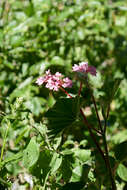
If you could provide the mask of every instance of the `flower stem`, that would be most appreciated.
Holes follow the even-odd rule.
[[[117,190],[114,178],[111,167],[109,157],[108,149],[107,145],[106,136],[104,132],[103,133],[103,129],[101,133],[101,134],[103,138],[105,150],[105,155],[96,139],[96,138],[93,132],[92,131],[91,125],[88,122],[84,113],[82,109],[80,107],[80,112],[83,118],[84,122],[86,125],[90,134],[90,135],[94,142],[104,161],[107,168],[108,169],[111,182],[112,186],[112,190]],[[100,120],[97,109],[96,103],[93,95],[92,98],[93,96],[92,100],[93,99],[96,112],[98,119],[98,123]],[[71,99],[72,97],[65,89],[61,87],[62,91],[63,90]],[[109,112],[108,110],[107,117],[108,119]],[[96,132],[98,132],[97,130]],[[101,128],[102,130],[102,127]]]
[[[103,131],[99,116],[96,103],[95,99],[92,93],[91,94],[94,105],[98,121],[101,132],[99,133],[102,135],[104,144],[105,151],[105,155],[96,139],[96,138],[93,132],[92,131],[91,125],[88,122],[84,113],[82,109],[80,107],[80,112],[83,118],[84,122],[86,125],[90,134],[90,135],[94,142],[104,161],[107,168],[109,172],[110,180],[111,180],[112,190],[117,190],[115,182],[113,173],[111,167],[109,158],[109,154],[107,145],[106,136],[106,128],[107,120],[109,115],[110,107],[108,107],[106,121],[105,119],[104,131]],[[71,98],[73,97],[62,87],[61,86],[62,91],[64,91],[66,95],[67,95]],[[80,82],[80,87],[78,95],[80,95],[81,89],[82,88],[82,84]],[[98,130],[95,131],[98,132]]]
[[[109,172],[110,180],[111,180],[112,190],[117,190],[115,182],[113,173],[111,167],[110,161],[109,158],[109,154],[107,145],[106,136],[107,135],[103,134],[103,138],[105,151],[106,156],[105,154],[106,160],[106,165]]]
[[[104,146],[105,150],[106,158],[107,167],[109,171],[109,174],[112,186],[112,190],[117,190],[117,189],[114,177],[113,170],[112,170],[109,158],[109,153],[107,144],[106,135],[106,131],[108,116],[109,118],[110,105],[109,105],[107,110],[107,114],[105,119],[104,130],[102,137],[103,137]]]
[[[91,91],[91,94],[94,105],[97,117],[99,126],[102,133],[103,133],[103,131],[100,119],[98,112],[96,103],[93,93]]]
[[[88,122],[86,118],[84,113],[83,112],[81,108],[80,107],[80,112],[83,117],[84,121],[84,122],[86,125],[89,131],[91,137],[96,145],[97,148],[105,162],[106,164],[106,160],[103,152],[101,148],[100,147],[100,146],[95,137],[91,129],[91,127]]]
[[[116,186],[113,174],[110,163],[109,156],[108,148],[106,138],[106,128],[108,116],[109,116],[110,106],[108,107],[107,112],[107,113],[104,126],[104,130],[103,131],[99,116],[96,103],[95,99],[92,93],[91,94],[92,98],[96,112],[96,113],[98,120],[99,126],[101,130],[102,134],[103,141],[104,145],[105,153],[105,163],[107,168],[109,172],[110,180],[111,180],[112,190],[116,190]]]
[[[82,82],[80,82],[80,87],[78,92],[78,96],[80,96],[82,87]]]
[[[107,109],[107,114],[105,119],[104,128],[104,135],[106,133],[107,121],[109,116],[110,106],[110,104]]]
[[[61,89],[69,98],[73,98],[72,97],[61,85]]]
[[[100,147],[99,143],[98,143],[94,134],[92,131],[92,127],[91,126],[88,122],[84,113],[82,109],[80,107],[80,112],[84,120],[84,122],[87,127],[91,137],[93,140],[96,146],[102,157],[105,162],[105,163],[107,167],[107,161],[105,156],[101,148]],[[65,91],[65,94],[69,96],[71,99],[72,97],[62,86],[61,89],[64,93]],[[98,132],[97,130],[96,132]],[[113,190],[115,190],[114,188]]]

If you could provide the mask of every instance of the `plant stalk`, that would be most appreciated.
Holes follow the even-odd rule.
[[[97,117],[99,126],[102,133],[103,133],[103,131],[100,119],[98,112],[96,103],[93,93],[91,91],[91,94],[94,105]]]
[[[80,96],[82,87],[82,82],[80,82],[80,87],[78,92],[78,96]]]
[[[109,114],[110,108],[110,104],[107,109],[107,114],[105,119],[104,128],[104,134],[106,134],[106,130],[107,122]]]
[[[104,132],[103,131],[100,120],[99,115],[97,109],[96,103],[93,94],[92,97],[94,104],[98,120],[101,130],[101,133],[103,138],[105,150],[105,154],[107,155],[104,155],[104,153],[101,148],[95,137],[94,132],[93,134],[91,126],[88,122],[84,113],[82,109],[80,107],[80,112],[84,120],[84,122],[86,125],[90,134],[90,135],[94,142],[104,161],[107,168],[108,168],[111,181],[112,186],[112,190],[118,190],[116,189],[116,185],[114,179],[114,178],[111,167],[109,159],[109,157],[107,145],[106,137]],[[71,99],[72,97],[64,88],[61,88]],[[108,118],[109,113],[108,111],[107,116]]]
[[[73,98],[72,97],[61,85],[61,89],[69,98]]]
[[[109,154],[107,145],[106,136],[107,135],[103,134],[103,139],[105,151],[106,156],[105,154],[106,161],[106,165],[109,172],[110,180],[111,180],[112,190],[117,190],[114,177],[111,166],[109,158]]]
[[[61,89],[69,98],[73,98],[72,97],[62,86]],[[87,123],[91,129],[97,132],[98,134],[102,135],[102,133],[98,130],[93,127],[90,126],[88,122]],[[83,88],[82,87],[82,83],[80,83],[80,88]],[[79,92],[82,92],[80,90],[82,89],[80,89]],[[80,93],[77,94],[80,95]],[[84,114],[84,113],[83,112],[83,114]],[[85,118],[86,118],[86,117],[85,116]],[[86,121],[87,121],[87,120],[86,119]]]
[[[84,121],[84,122],[87,126],[91,137],[96,145],[97,148],[105,162],[106,164],[106,159],[103,152],[100,147],[100,146],[95,137],[91,129],[91,127],[88,122],[86,118],[84,113],[83,112],[81,108],[80,107],[80,112],[83,117]]]
[[[116,186],[113,173],[111,167],[109,158],[109,154],[107,145],[106,136],[106,128],[108,116],[109,116],[110,106],[108,107],[107,112],[107,113],[104,126],[104,131],[103,131],[99,116],[96,103],[95,99],[92,93],[91,94],[94,105],[98,121],[100,129],[101,129],[103,140],[105,151],[105,157],[104,155],[105,159],[105,163],[107,168],[109,172],[110,180],[111,180],[112,190],[116,190],[117,189]]]

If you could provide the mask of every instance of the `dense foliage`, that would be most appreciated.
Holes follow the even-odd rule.
[[[0,160],[0,189],[24,190],[29,189],[42,190],[69,190],[73,189],[80,190],[110,190],[111,186],[108,173],[104,163],[96,148],[91,138],[87,128],[82,121],[82,117],[79,115],[77,102],[82,105],[88,120],[97,129],[97,121],[95,112],[89,89],[84,84],[81,94],[81,98],[77,100],[76,96],[80,85],[71,69],[73,65],[83,61],[88,61],[89,65],[96,66],[98,75],[95,77],[89,77],[101,119],[102,126],[104,124],[105,110],[110,103],[110,113],[107,130],[107,136],[111,165],[116,174],[115,178],[118,190],[127,190],[127,116],[126,112],[127,108],[127,22],[127,1],[117,0],[50,0],[2,0],[0,3],[0,151],[1,155]],[[68,92],[72,95],[72,99],[67,98],[65,94],[61,91],[57,92],[51,92],[43,86],[38,87],[35,82],[38,77],[44,74],[47,69],[50,69],[53,74],[58,71],[71,78],[74,85]],[[100,136],[95,134],[99,143],[102,144]],[[121,81],[120,88],[115,84],[117,80]]]

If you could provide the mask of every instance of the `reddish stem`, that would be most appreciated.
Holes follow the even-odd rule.
[[[103,131],[100,119],[98,112],[96,103],[93,93],[91,92],[92,99],[94,104],[95,109],[98,121],[101,132],[102,134],[103,132]]]
[[[80,112],[83,117],[84,121],[84,122],[87,126],[90,134],[93,140],[96,145],[96,146],[98,149],[106,164],[106,160],[103,152],[100,147],[100,146],[97,141],[91,129],[91,127],[88,122],[86,118],[84,113],[83,112],[81,108],[80,111]]]
[[[88,122],[84,113],[80,107],[80,112],[88,129],[91,137],[96,145],[96,146],[102,157],[105,162],[105,163],[109,170],[109,174],[111,179],[112,186],[112,190],[116,190],[116,186],[112,171],[109,159],[107,144],[106,139],[105,133],[106,131],[106,124],[107,122],[105,122],[104,130],[104,134],[103,131],[100,120],[97,108],[95,99],[94,98],[93,94],[92,93],[92,97],[96,112],[100,128],[101,129],[101,133],[99,132],[101,135],[102,133],[105,147],[106,155],[105,157],[104,153],[100,147],[99,143],[97,142],[96,137],[95,138],[93,131],[92,133],[92,129],[93,129],[97,131],[95,132],[98,132],[97,130],[93,128],[91,128],[91,126]],[[73,97],[62,87],[61,88],[65,93],[66,94],[71,98]],[[107,114],[106,121],[107,121],[109,115],[110,107],[109,105],[107,112]],[[80,87],[78,95],[80,95],[81,90],[82,86],[82,85],[80,82]]]
[[[86,125],[89,131],[91,137],[96,145],[97,148],[103,158],[106,164],[106,160],[103,152],[100,147],[100,146],[97,141],[95,137],[93,132],[92,131],[91,124],[90,126],[86,118],[86,117],[81,108],[80,107],[80,112],[83,117],[84,121],[84,122]],[[62,87],[61,86],[61,90],[65,92],[65,94],[66,94],[71,98],[73,97]]]
[[[61,89],[68,97],[72,98],[72,97],[61,85]]]
[[[80,82],[80,87],[78,92],[78,96],[80,96],[82,87],[82,82]]]
[[[104,130],[104,135],[106,133],[106,129],[108,117],[109,117],[110,105],[109,105],[107,110],[107,114],[105,119]]]
[[[92,130],[96,131],[98,134],[102,135],[102,133],[98,130],[94,128],[90,125]]]

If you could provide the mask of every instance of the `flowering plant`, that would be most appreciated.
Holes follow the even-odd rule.
[[[48,126],[52,133],[57,134],[62,131],[68,126],[72,125],[74,121],[76,121],[77,116],[81,115],[83,123],[87,128],[93,141],[101,156],[104,161],[110,177],[110,181],[112,190],[116,190],[115,175],[114,169],[111,168],[111,164],[110,161],[108,148],[106,136],[107,122],[109,116],[110,106],[110,101],[109,103],[105,110],[103,110],[104,121],[104,125],[102,124],[97,107],[97,104],[94,96],[89,84],[89,80],[87,76],[89,72],[89,74],[94,76],[95,77],[97,76],[97,72],[95,67],[93,66],[88,66],[88,62],[82,62],[78,64],[80,65],[75,64],[72,68],[72,71],[76,73],[80,82],[80,87],[78,93],[78,95],[74,98],[73,99],[72,95],[67,92],[64,88],[71,88],[72,86],[72,82],[68,77],[64,78],[62,74],[58,72],[54,73],[56,74],[51,74],[50,70],[46,71],[46,72],[45,76],[41,77],[38,78],[36,82],[39,85],[45,84],[45,87],[51,89],[49,90],[57,91],[61,88],[70,99],[62,98],[64,99],[59,99],[54,106],[50,109],[48,111],[45,116],[48,118],[49,124]],[[80,102],[81,93],[83,84],[83,82],[85,82],[90,91],[90,93],[95,110],[97,118],[98,123],[98,127],[95,127],[91,125],[88,121],[81,103]],[[97,139],[98,134],[102,139],[104,148],[104,152],[103,150],[101,146],[102,146]],[[116,81],[114,88],[117,89],[120,81]],[[80,77],[84,80],[82,81],[81,79],[80,81]]]

